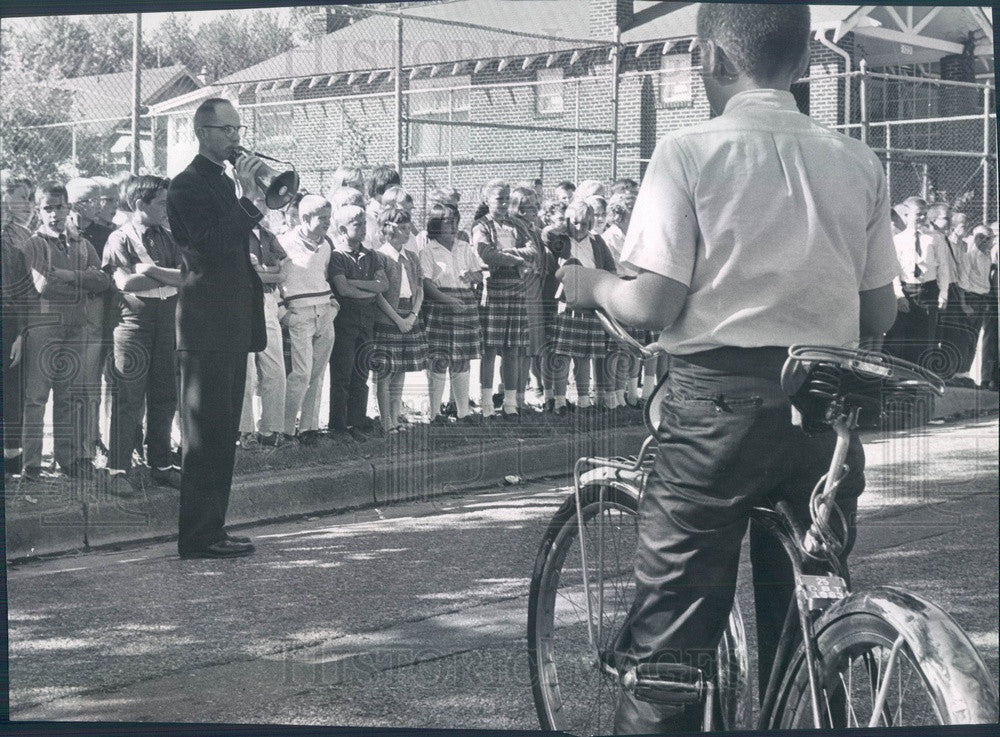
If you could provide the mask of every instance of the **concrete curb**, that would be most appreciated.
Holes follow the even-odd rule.
[[[467,428],[451,433],[419,426],[386,445],[385,454],[367,461],[354,461],[338,464],[243,475],[235,479],[226,522],[233,527],[409,501],[425,500],[444,494],[503,483],[504,476],[516,475],[524,480],[565,474],[579,454],[616,455],[635,451],[646,434],[644,426],[569,428],[567,434],[553,436],[553,428],[528,426],[513,429],[528,437],[498,438],[495,429],[483,430],[478,440]],[[87,488],[88,497],[73,496],[69,484],[54,485],[52,494],[65,495],[65,503],[52,508],[7,516],[7,561],[147,542],[176,539],[179,498],[178,491],[155,486],[144,487],[142,498],[126,500]],[[457,436],[464,440],[460,451],[453,449]]]
[[[229,525],[242,526],[409,501],[429,500],[435,496],[499,484],[510,474],[525,480],[568,475],[579,456],[610,456],[636,453],[647,432],[638,424],[620,427],[604,424],[598,416],[574,416],[570,425],[557,428],[541,424],[513,425],[499,436],[496,424],[482,428],[431,428],[420,424],[386,442],[383,454],[367,460],[241,475],[235,479],[227,519]],[[70,481],[54,485],[45,492],[48,503],[35,510],[8,511],[6,522],[7,560],[176,538],[179,496],[176,490],[147,485],[141,499],[125,500]],[[994,416],[998,411],[998,393],[950,387],[942,397],[936,399],[932,417],[945,419]]]

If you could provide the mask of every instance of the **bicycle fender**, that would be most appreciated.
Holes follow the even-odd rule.
[[[916,659],[937,674],[946,694],[945,707],[953,724],[997,723],[998,718],[998,692],[990,673],[972,642],[952,617],[937,605],[914,594],[892,587],[878,587],[871,590],[856,592],[834,604],[824,612],[816,627],[819,634],[831,623],[846,615],[856,613],[874,614],[889,622],[902,636]]]
[[[603,482],[613,486],[629,494],[638,499],[637,485],[641,483],[643,472],[639,471],[632,472],[608,467],[598,467],[581,474],[580,481],[581,488]]]

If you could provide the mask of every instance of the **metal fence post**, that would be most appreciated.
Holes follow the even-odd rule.
[[[612,105],[611,168],[611,181],[617,180],[617,167],[618,159],[617,152],[619,113],[620,64],[621,50],[620,38],[621,28],[616,24],[614,32],[614,37],[612,53],[612,80],[611,101]]]
[[[141,100],[141,79],[140,62],[141,40],[141,13],[136,13],[134,19],[132,53],[132,96],[131,129],[132,140],[131,151],[131,164],[130,169],[132,174],[138,175],[141,153],[139,123]]]
[[[990,134],[991,130],[990,121],[990,114],[992,109],[990,97],[990,89],[988,85],[984,85],[983,91],[984,97],[983,160],[983,216],[982,220],[983,224],[991,222],[989,206],[991,177],[990,174]]]
[[[574,182],[578,182],[580,179],[579,173],[580,141],[580,91],[581,83],[580,78],[577,78],[575,88],[575,119],[574,128],[576,129],[574,135]]]
[[[887,198],[890,203],[892,202],[892,139],[892,126],[888,121],[885,126],[886,136],[886,140],[885,144],[886,150],[886,159],[885,163],[886,169]]]
[[[449,188],[453,188],[453,134],[454,126],[448,125],[447,130],[448,154],[447,166],[448,165],[447,171],[448,183]],[[449,122],[453,122],[454,106],[454,90],[449,88],[448,93],[448,118]]]
[[[395,153],[396,167],[401,178],[403,166],[402,107],[402,66],[403,44],[403,23],[401,9],[396,19],[395,77]]]
[[[868,113],[867,86],[866,78],[867,74],[867,63],[865,59],[861,59],[860,66],[859,97],[861,121],[861,141],[867,145],[869,129]]]

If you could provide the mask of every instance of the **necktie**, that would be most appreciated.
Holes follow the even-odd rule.
[[[922,255],[922,250],[920,242],[920,235],[919,231],[915,231],[915,251],[916,257],[913,274],[915,278],[919,278],[923,272],[916,262]]]

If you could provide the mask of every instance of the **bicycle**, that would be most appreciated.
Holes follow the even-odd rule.
[[[665,663],[645,664],[620,672],[612,650],[632,600],[633,555],[636,549],[638,503],[652,469],[666,376],[658,382],[644,413],[649,434],[636,456],[610,458],[580,457],[574,467],[574,490],[550,521],[536,557],[528,604],[528,655],[534,701],[541,728],[580,735],[610,733],[617,698],[627,688],[640,700],[664,704],[701,703],[703,730],[724,729],[830,728],[945,724],[996,723],[998,695],[993,679],[971,641],[954,620],[936,604],[893,586],[852,593],[838,558],[847,527],[835,502],[852,429],[876,427],[887,406],[916,406],[943,392],[943,380],[925,368],[878,353],[811,346],[792,346],[780,378],[806,431],[832,427],[838,437],[828,472],[817,481],[810,502],[811,526],[802,530],[783,503],[752,509],[751,519],[769,531],[792,560],[796,592],[785,619],[774,663],[753,724],[747,641],[738,604],[734,606],[716,653],[717,663],[712,678],[696,667]],[[597,313],[610,335],[646,358],[663,352],[656,345],[642,346],[608,315]]]

